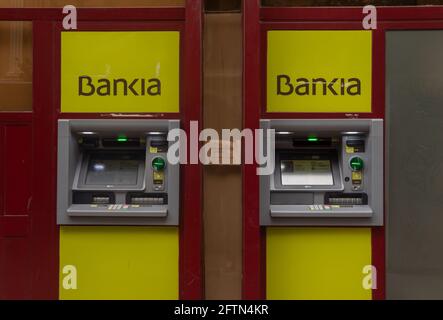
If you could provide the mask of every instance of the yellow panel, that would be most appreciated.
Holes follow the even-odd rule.
[[[178,31],[82,32],[74,32],[62,32],[61,43],[62,48],[61,61],[61,108],[62,112],[179,112],[179,42],[180,35]]]
[[[60,231],[60,278],[59,293],[60,299],[178,299],[178,287],[179,263],[178,259],[179,249],[178,228],[174,227],[92,226],[61,226]],[[75,267],[77,272],[77,289],[71,289],[67,290],[63,288],[63,278],[68,274],[63,274],[63,269],[66,265]]]
[[[371,299],[372,295],[371,290],[364,289],[362,283],[365,275],[362,271],[364,266],[371,264],[371,228],[267,228],[267,299]]]
[[[354,113],[365,112],[371,112],[371,96],[372,36],[371,31],[284,31],[268,31],[267,66],[267,112],[350,112]],[[361,86],[357,85],[358,81],[352,78],[358,78]],[[313,79],[325,79],[317,82]],[[289,85],[285,76],[289,77]],[[279,91],[277,83],[281,83]],[[315,95],[313,86],[317,89]],[[328,89],[329,84],[333,90]],[[279,75],[281,80],[277,80]]]

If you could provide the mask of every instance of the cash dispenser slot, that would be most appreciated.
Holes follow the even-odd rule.
[[[119,136],[121,137],[108,138],[104,138],[102,139],[102,143],[103,147],[108,148],[132,148],[130,147],[136,148],[140,147],[142,145],[141,142],[140,138],[128,138],[124,136]]]
[[[98,148],[100,145],[100,140],[98,137],[90,136],[83,136],[78,139],[79,146],[80,145],[84,148],[91,148],[89,149]]]
[[[347,205],[351,206],[354,205],[367,205],[368,203],[368,198],[367,194],[363,193],[326,193],[325,196],[325,204],[332,205],[340,205],[344,206]]]
[[[167,204],[167,195],[165,194],[161,194],[153,193],[155,194],[134,193],[128,193],[127,196],[127,203],[133,205],[162,205]]]
[[[114,193],[110,192],[94,192],[74,191],[73,194],[73,204],[82,204],[101,205],[114,204],[115,202],[115,197]]]
[[[305,136],[307,137],[297,137],[293,138],[293,147],[296,148],[333,148],[336,143],[337,142],[333,139],[329,137]]]

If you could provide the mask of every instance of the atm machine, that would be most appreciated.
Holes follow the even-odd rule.
[[[58,162],[57,223],[60,228],[59,299],[178,299],[179,236],[179,202],[180,172],[179,163],[173,164],[167,161],[168,142],[167,137],[169,130],[179,128],[179,120],[77,119],[58,121]]]
[[[296,119],[294,120],[261,120],[261,129],[275,129],[275,169],[272,175],[264,175],[260,177],[260,222],[264,226],[383,226],[383,119],[342,119],[338,120],[328,119],[312,120]]]
[[[179,219],[179,164],[168,164],[166,158],[168,147],[167,135],[169,130],[179,127],[179,120],[58,120],[58,190],[57,223],[61,225],[178,225]]]

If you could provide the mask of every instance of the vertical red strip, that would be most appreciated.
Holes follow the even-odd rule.
[[[243,169],[243,278],[243,290],[242,295],[244,299],[265,299],[265,262],[261,252],[264,251],[261,230],[259,223],[259,178],[256,173],[256,164],[244,164]],[[261,87],[260,62],[260,34],[259,21],[260,7],[259,0],[243,1],[243,28],[244,36],[243,40],[244,50],[243,64],[244,72],[243,88],[244,106],[243,114],[244,128],[249,128],[253,130],[259,128]]]
[[[182,206],[180,224],[180,250],[179,283],[181,299],[203,299],[203,289],[204,283],[202,261],[202,217],[201,213],[202,205],[202,172],[200,164],[187,164],[182,166],[182,197],[181,202]],[[190,132],[190,121],[200,121],[202,112],[201,108],[202,100],[202,0],[186,0],[186,13],[183,62],[184,66],[183,88],[182,125],[188,136]]]
[[[380,25],[378,30],[373,31],[373,64],[372,68],[373,72],[372,80],[373,96],[373,111],[374,117],[385,119],[385,30]],[[377,288],[372,291],[373,300],[383,300],[386,296],[385,290],[386,272],[385,241],[385,227],[374,227],[371,234],[372,238],[372,264],[376,267],[377,273]],[[383,207],[384,215],[384,224],[387,221],[386,216],[387,211],[385,205],[385,201],[386,189],[384,192],[384,203]],[[385,169],[386,165],[384,165],[384,181],[386,181],[385,176]],[[386,124],[385,122],[384,134],[386,135]]]
[[[4,149],[4,126],[0,121],[0,177],[4,177],[4,159],[5,155],[3,151]],[[3,179],[0,179],[0,218],[4,213],[4,183]],[[0,236],[1,238],[1,233]]]
[[[54,77],[58,74],[54,68],[54,61],[59,58],[55,56],[54,47],[54,22],[48,21],[33,21],[33,123],[34,123],[32,140],[33,146],[33,181],[31,247],[32,283],[32,299],[58,299],[58,229],[56,222],[56,123],[55,111],[57,103],[54,99]]]
[[[377,29],[372,32],[372,77],[372,113],[371,117],[376,118],[383,118],[384,120],[385,114],[385,31],[382,29]]]

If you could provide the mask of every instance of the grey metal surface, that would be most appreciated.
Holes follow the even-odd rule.
[[[168,131],[179,127],[179,120],[130,120],[126,119],[94,120],[58,120],[58,166],[57,189],[57,224],[66,225],[179,225],[179,211],[180,165],[167,163],[165,171],[165,192],[167,193],[168,203],[164,205],[130,206],[120,206],[108,208],[107,206],[94,206],[79,204],[73,204],[72,197],[72,191],[76,189],[76,180],[82,167],[82,153],[78,145],[75,133],[82,131],[92,131],[105,135],[109,134],[116,136],[121,133],[143,135],[147,132],[160,131]],[[140,188],[119,187],[119,188],[102,189],[106,191],[115,191],[116,204],[121,205],[125,204],[125,190],[136,190]],[[145,166],[139,166],[146,171],[151,168],[152,155],[147,154]],[[166,158],[166,153],[158,153],[159,156]],[[84,189],[98,190],[96,186]],[[144,180],[142,185],[147,185],[149,180]],[[154,192],[150,188],[147,192]]]
[[[261,129],[274,129],[281,132],[290,132],[300,136],[304,134],[314,134],[321,137],[332,137],[334,141],[338,141],[334,148],[336,154],[331,167],[336,168],[333,172],[334,178],[334,186],[317,186],[313,185],[301,186],[280,186],[278,182],[281,178],[278,163],[280,155],[276,154],[275,158],[277,162],[275,173],[269,176],[264,175],[260,177],[260,224],[267,226],[378,226],[383,225],[383,194],[384,190],[383,171],[383,119],[312,119],[278,120],[261,120]],[[325,192],[334,192],[351,194],[361,192],[367,193],[368,198],[368,204],[345,206],[330,206],[323,207]],[[362,158],[366,164],[363,170],[364,176],[361,189],[354,190],[352,185],[343,178],[352,176],[349,164],[350,158],[357,155]],[[365,150],[361,153],[350,154],[345,152],[344,143],[357,133],[365,140]],[[313,204],[299,203],[293,203],[298,199],[294,197],[295,193],[308,193],[313,196]],[[276,135],[276,144],[277,153],[288,153],[287,144],[278,140],[280,135]],[[286,139],[283,134],[282,139]],[[322,205],[319,210],[318,205]]]
[[[155,205],[148,207],[135,207],[129,208],[125,210],[125,208],[115,209],[117,210],[112,209],[113,205],[100,206],[92,207],[90,205],[77,204],[69,206],[67,212],[70,217],[129,217],[166,217],[168,212],[166,204],[159,206]]]
[[[322,204],[321,209],[312,209],[313,205],[270,205],[270,211],[271,217],[292,218],[324,218],[328,219],[333,218],[370,218],[373,214],[373,210],[367,205],[359,206],[358,211],[355,210],[355,208],[343,208],[331,210],[331,209],[326,210]],[[319,207],[317,204],[315,207]]]
[[[387,299],[443,299],[443,151],[443,73],[443,30],[424,31],[388,31],[386,37],[386,74],[387,156],[387,285]]]

